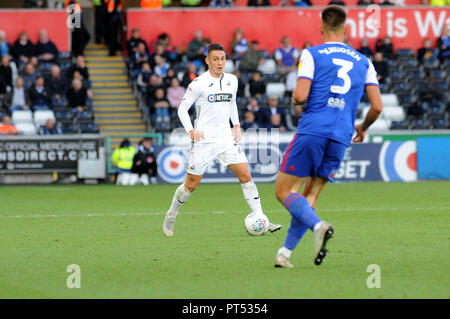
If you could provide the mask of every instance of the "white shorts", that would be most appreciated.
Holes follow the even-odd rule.
[[[232,164],[246,163],[248,161],[241,146],[236,144],[220,143],[196,143],[198,142],[192,144],[189,156],[188,166],[186,168],[186,172],[193,175],[203,175],[211,162],[217,158],[225,167]]]

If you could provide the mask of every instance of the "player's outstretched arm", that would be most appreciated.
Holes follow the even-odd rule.
[[[372,85],[368,85],[365,89],[368,99],[370,103],[370,108],[363,122],[355,126],[356,135],[352,140],[355,144],[363,141],[365,137],[366,131],[370,126],[370,125],[374,123],[379,116],[382,110],[382,103],[380,91],[378,86]]]

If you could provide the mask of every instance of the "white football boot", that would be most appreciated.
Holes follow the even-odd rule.
[[[324,221],[321,221],[316,230],[315,226],[314,233],[314,262],[316,265],[320,265],[324,259],[327,254],[326,244],[329,239],[333,237],[334,231],[333,227],[328,223]]]
[[[269,227],[268,230],[273,233],[274,232],[275,232],[281,229],[282,226],[279,224],[277,224],[269,223]]]
[[[277,254],[274,263],[274,267],[279,268],[293,268],[294,266],[289,262],[289,258],[288,258],[282,254]]]

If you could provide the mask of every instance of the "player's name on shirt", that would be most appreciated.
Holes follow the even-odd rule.
[[[333,46],[334,47],[329,47],[322,49],[318,50],[319,55],[320,54],[324,54],[329,55],[333,53],[342,53],[346,54],[359,61],[361,60],[361,56],[353,50],[348,48]]]

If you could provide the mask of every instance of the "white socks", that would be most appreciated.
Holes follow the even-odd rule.
[[[176,190],[169,210],[174,214],[176,215],[178,213],[178,209],[187,201],[191,194],[185,187],[183,182]]]
[[[259,195],[257,188],[253,181],[252,181],[242,184],[241,183],[242,188],[244,197],[248,204],[252,212],[261,213],[262,213],[261,201]]]
[[[291,250],[290,250],[285,247],[283,247],[278,250],[277,254],[280,254],[286,257],[286,258],[290,258],[291,254]]]

